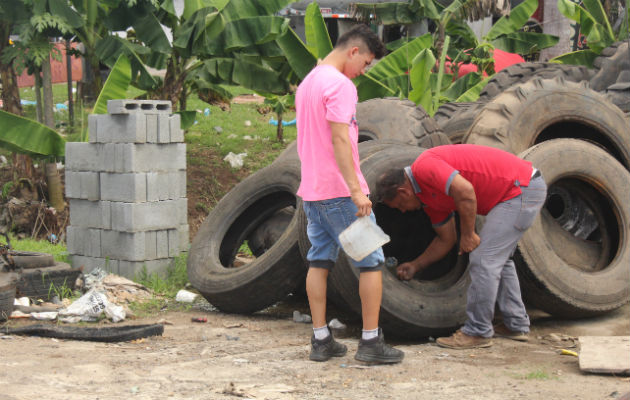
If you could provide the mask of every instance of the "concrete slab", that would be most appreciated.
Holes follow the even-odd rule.
[[[581,371],[596,373],[605,373],[619,375],[630,375],[630,336],[579,336],[580,349],[579,356],[579,366]]]

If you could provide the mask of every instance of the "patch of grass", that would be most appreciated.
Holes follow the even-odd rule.
[[[187,311],[191,308],[191,304],[182,303],[178,303],[172,300],[170,300],[164,297],[155,296],[153,298],[141,301],[130,302],[129,307],[137,317],[145,317],[155,315],[161,312],[174,311]]]
[[[253,254],[248,244],[248,242],[246,239],[241,245],[239,248],[238,253],[244,254],[248,256],[253,256]]]
[[[152,290],[155,295],[173,299],[176,295],[178,291],[184,288],[188,282],[187,267],[187,253],[183,253],[174,260],[174,266],[167,268],[166,277],[163,277],[156,273],[149,274],[145,267],[139,274],[134,277],[134,281],[143,285]]]
[[[54,244],[46,240],[24,239],[18,240],[15,236],[10,235],[10,239],[13,250],[21,251],[38,252],[52,254],[56,262],[68,262],[68,255],[66,246],[61,243]],[[0,240],[5,245],[4,240]]]
[[[550,376],[544,369],[540,368],[537,369],[531,372],[518,376],[519,379],[530,380],[546,380],[559,379],[555,376]]]

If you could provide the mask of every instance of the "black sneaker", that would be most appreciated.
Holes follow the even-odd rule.
[[[320,340],[316,340],[313,334],[311,341],[311,345],[312,345],[310,354],[309,359],[313,361],[326,361],[332,357],[340,357],[344,356],[347,352],[347,348],[345,345],[335,341],[331,333],[329,336],[324,339]]]
[[[372,363],[397,363],[402,361],[404,357],[404,352],[394,348],[384,342],[384,337],[381,329],[379,327],[379,333],[377,337],[372,339],[366,340],[361,339],[359,343],[358,349],[355,355],[355,359],[360,361]]]

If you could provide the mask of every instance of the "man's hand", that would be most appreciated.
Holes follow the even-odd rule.
[[[462,255],[464,253],[469,253],[479,246],[480,242],[480,237],[473,231],[471,235],[465,235],[467,236],[462,235],[460,239],[460,244],[459,255]]]
[[[406,262],[399,265],[396,270],[398,278],[402,280],[411,280],[418,271],[420,269],[410,262]]]
[[[367,216],[371,215],[372,203],[367,196],[360,191],[351,194],[351,199],[358,209],[357,213],[355,215],[358,217]]]

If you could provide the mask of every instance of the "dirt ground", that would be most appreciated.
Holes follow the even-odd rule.
[[[438,347],[430,339],[411,342],[389,341],[405,352],[405,360],[401,364],[386,366],[369,366],[353,360],[360,328],[355,322],[348,325],[347,333],[338,339],[350,348],[346,356],[321,363],[308,361],[310,324],[292,322],[292,310],[306,311],[306,303],[298,300],[291,304],[283,303],[251,316],[232,315],[195,308],[185,312],[168,312],[152,317],[123,322],[127,324],[154,323],[163,318],[173,325],[165,325],[163,336],[113,344],[14,336],[0,336],[0,399],[115,399],[126,398],[149,399],[237,399],[489,399],[619,399],[630,390],[630,378],[581,373],[577,357],[559,354],[559,347],[579,351],[572,340],[556,341],[551,334],[558,338],[586,335],[627,335],[630,331],[630,305],[602,317],[578,321],[558,321],[536,310],[529,310],[532,321],[532,341],[524,344],[505,339],[495,339],[492,348],[471,350],[451,350]],[[191,317],[207,317],[207,323],[191,323]],[[334,309],[328,318],[336,317]]]

